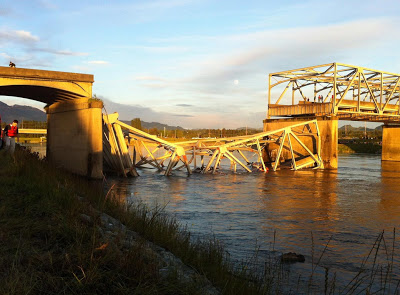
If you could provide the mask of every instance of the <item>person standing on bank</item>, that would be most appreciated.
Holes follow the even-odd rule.
[[[7,150],[9,149],[11,154],[13,154],[15,150],[15,136],[19,142],[18,124],[18,120],[14,120],[12,124],[6,125],[6,127],[4,129],[3,135],[5,142],[5,150]]]

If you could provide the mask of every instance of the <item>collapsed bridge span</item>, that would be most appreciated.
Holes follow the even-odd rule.
[[[274,171],[285,166],[294,170],[305,168],[324,168],[320,155],[321,143],[318,125],[316,120],[298,123],[275,130],[267,131],[251,135],[225,138],[208,138],[177,142],[171,142],[137,129],[118,120],[118,113],[103,116],[103,146],[105,171],[112,171],[124,176],[138,176],[137,168],[155,168],[169,176],[173,170],[186,169],[189,175],[193,172],[208,173],[216,173],[221,166],[221,161],[229,161],[231,169],[236,172],[238,168],[248,172],[255,170],[267,172],[269,167]],[[254,157],[258,160],[253,162],[248,159]]]

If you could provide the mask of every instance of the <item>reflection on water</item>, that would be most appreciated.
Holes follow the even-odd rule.
[[[233,173],[228,170],[230,163],[226,163],[221,173],[214,175],[204,175],[194,174],[188,177],[185,172],[175,172],[169,177],[150,169],[140,169],[141,177],[124,179],[110,178],[105,189],[109,189],[115,182],[114,190],[121,198],[131,202],[141,200],[149,204],[167,204],[166,209],[172,213],[196,235],[215,236],[222,241],[234,260],[245,259],[253,255],[257,245],[259,257],[267,259],[273,248],[280,252],[294,251],[305,255],[307,263],[290,265],[290,271],[295,274],[310,274],[313,248],[315,252],[314,259],[318,258],[328,240],[332,238],[315,273],[323,278],[325,269],[329,269],[330,274],[337,273],[338,285],[345,283],[357,273],[363,259],[369,252],[378,234],[385,229],[387,246],[393,243],[391,232],[400,225],[400,162],[380,162],[380,156],[370,155],[341,155],[339,159],[339,169],[335,171],[309,170],[299,171],[284,170],[266,173]],[[395,249],[394,258],[394,272],[397,278],[400,276],[400,251]],[[33,150],[45,155],[46,148],[45,144],[31,144]]]
[[[379,233],[384,229],[388,234],[386,242],[391,245],[391,231],[400,225],[400,163],[383,162],[381,167],[380,156],[370,155],[341,155],[337,171],[308,170],[300,171],[284,170],[266,173],[232,173],[228,171],[214,175],[204,175],[194,174],[188,177],[183,171],[167,178],[160,173],[144,169],[140,171],[141,176],[137,178],[109,180],[108,187],[115,183],[121,195],[125,195],[128,202],[141,200],[150,204],[159,203],[168,203],[167,210],[174,213],[178,219],[187,224],[192,232],[199,235],[208,235],[213,234],[224,243],[232,258],[237,259],[249,258],[253,253],[257,243],[260,248],[259,255],[270,255],[274,238],[274,231],[276,231],[276,240],[273,249],[283,252],[292,251],[306,255],[306,263],[291,266],[294,272],[311,271],[311,250],[313,246],[317,257],[331,236],[331,241],[321,262],[322,267],[319,271],[323,274],[323,268],[329,268],[332,273],[337,272],[338,281],[345,280],[355,275],[363,259],[367,255]],[[396,275],[400,274],[399,266],[400,254],[397,250],[394,258]]]

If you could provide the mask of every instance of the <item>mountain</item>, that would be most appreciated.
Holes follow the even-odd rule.
[[[339,128],[338,129],[342,131],[345,131],[347,127],[347,132],[354,131],[359,131],[363,132],[365,131],[365,127],[354,127],[350,125],[345,125]],[[374,129],[368,128],[366,128],[366,131],[369,132],[374,131],[374,130],[379,128],[381,126],[378,126],[378,127]]]
[[[0,115],[3,122],[10,123],[15,119],[21,122],[24,120],[44,121],[48,120],[45,112],[33,107],[28,106],[16,105],[10,106],[0,101]]]
[[[165,126],[166,131],[167,130],[186,130],[182,127],[178,126],[172,126],[165,124],[157,122],[146,122],[141,120],[142,129],[147,129],[156,128],[159,130],[163,130]],[[131,121],[121,120],[123,122],[129,125],[131,125]]]
[[[262,132],[263,129],[261,128],[257,128],[247,127],[247,130],[250,131],[250,130],[253,131],[258,131]],[[236,128],[236,130],[246,130],[246,127],[238,127],[240,128]]]

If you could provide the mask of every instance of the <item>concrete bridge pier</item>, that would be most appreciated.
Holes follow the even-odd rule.
[[[313,119],[317,119],[321,138],[321,156],[323,163],[325,169],[338,169],[338,118],[331,116],[319,116],[317,117],[281,119],[265,119],[263,122],[263,127],[264,131],[270,131],[286,127],[294,124],[308,121]],[[301,139],[308,149],[316,153],[317,145],[316,138],[311,135],[306,135],[307,138],[301,137]],[[301,158],[301,150],[303,150],[297,142],[292,139],[291,142],[294,149],[299,151],[299,158]],[[290,157],[288,150],[282,152],[285,159],[289,159]],[[316,132],[316,129],[311,131]]]
[[[103,104],[101,101],[88,98],[79,99],[57,102],[46,107],[48,127],[47,134],[47,159],[55,165],[73,173],[95,179],[100,179],[104,176],[102,172],[103,166],[102,122],[102,110]]]
[[[400,161],[400,125],[386,125],[386,123],[383,127],[382,142],[382,161]]]

